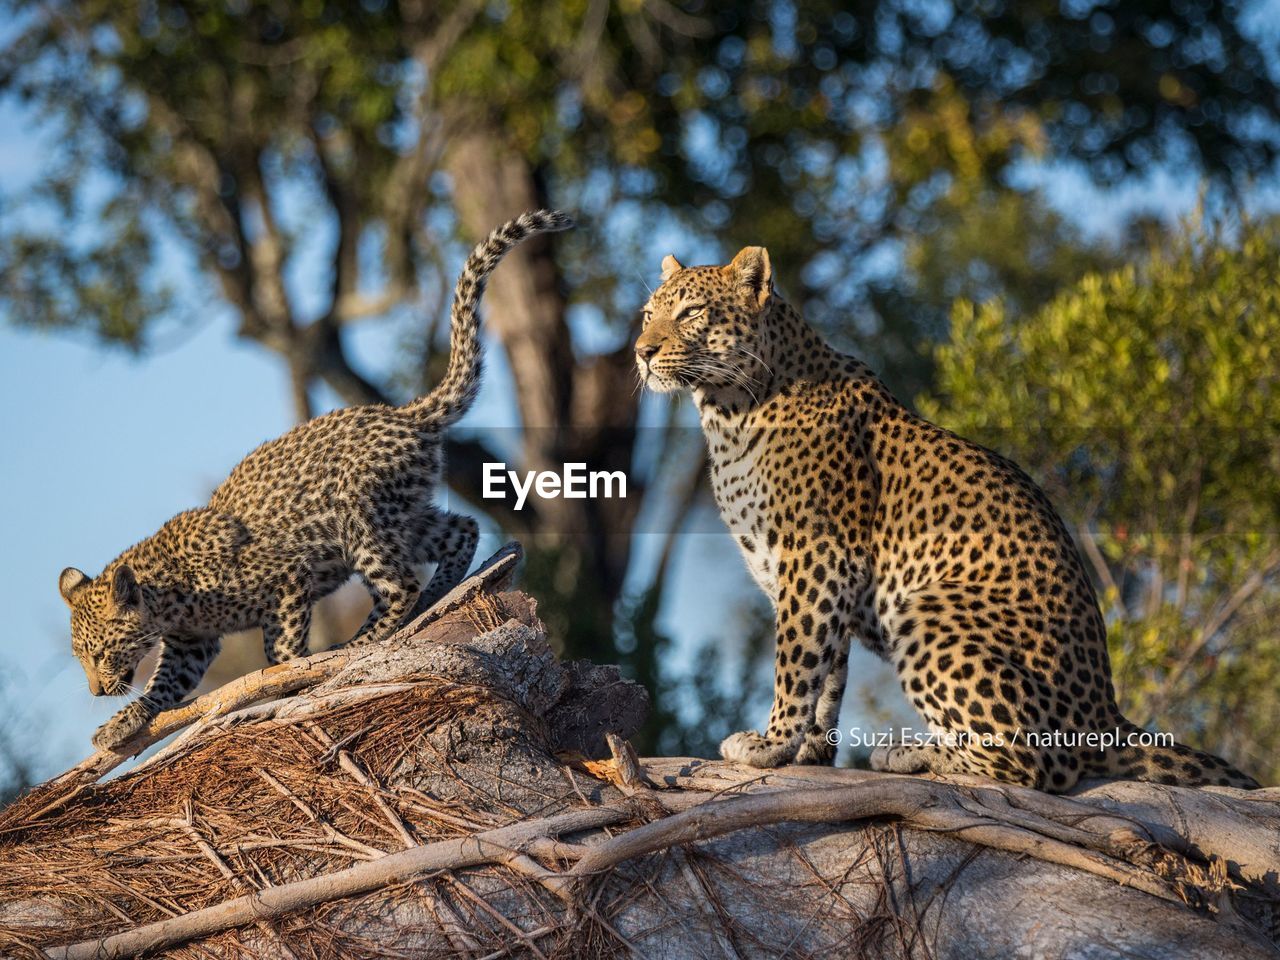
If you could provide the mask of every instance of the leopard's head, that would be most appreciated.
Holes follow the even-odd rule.
[[[85,671],[90,691],[95,696],[118,696],[131,692],[135,670],[142,658],[157,643],[158,635],[152,624],[140,586],[131,567],[121,562],[95,579],[72,567],[63,570],[59,579],[59,591],[71,610],[72,650]]]
[[[658,393],[686,389],[755,391],[769,372],[764,325],[774,298],[771,265],[767,251],[761,247],[746,247],[726,266],[683,267],[672,255],[662,261],[662,282],[643,308],[643,328],[635,346],[636,361],[642,381]]]

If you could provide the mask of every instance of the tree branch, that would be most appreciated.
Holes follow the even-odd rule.
[[[445,840],[399,852],[318,877],[277,885],[206,908],[105,938],[45,950],[52,960],[99,960],[133,956],[267,918],[280,916],[345,897],[350,897],[411,880],[431,872],[505,861],[512,853],[530,841],[612,825],[629,819],[634,813],[625,806],[602,806],[582,809],[537,820],[527,821],[458,839]]]
[[[578,902],[582,882],[631,859],[744,830],[782,823],[832,824],[874,818],[891,818],[913,829],[946,834],[983,846],[1075,869],[1137,889],[1164,901],[1207,909],[1216,885],[1227,881],[1156,845],[1141,822],[1111,818],[1073,800],[1049,796],[1028,806],[1013,806],[1004,787],[973,788],[903,776],[872,774],[852,785],[777,790],[760,784],[756,775],[747,795],[725,799],[701,791],[648,789],[638,760],[619,765],[619,775],[633,784],[635,796],[632,801],[588,807],[411,848],[313,878],[286,883],[107,937],[45,951],[58,960],[122,957],[159,949],[236,927],[414,880],[429,873],[497,863],[532,878],[572,905]],[[642,806],[647,823],[588,845],[557,845],[561,857],[581,856],[565,874],[536,864],[522,851],[571,833],[599,830],[635,819]]]
[[[955,787],[908,778],[887,778],[853,787],[786,791],[698,803],[668,818],[652,822],[592,846],[569,873],[581,879],[607,870],[616,864],[666,848],[709,839],[747,828],[786,822],[811,823],[835,823],[877,817],[897,818],[916,828],[949,833],[984,846],[1020,854],[1090,872],[1173,902],[1185,902],[1166,882],[1112,854],[1122,854],[1115,841],[1083,831],[1074,831],[1075,844],[1086,844],[1086,849],[1051,837],[1061,827],[1024,815],[1021,822],[1046,828],[1040,832],[982,812],[976,813],[961,804]]]

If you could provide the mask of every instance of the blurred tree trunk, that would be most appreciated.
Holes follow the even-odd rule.
[[[565,462],[585,462],[589,470],[622,470],[628,473],[627,499],[547,499],[526,506],[528,522],[516,521],[529,549],[530,583],[555,606],[541,608],[543,618],[556,623],[568,655],[613,658],[612,622],[631,558],[631,531],[644,491],[631,471],[638,401],[629,342],[611,354],[575,357],[552,237],[543,235],[532,239],[512,251],[490,282],[486,294],[485,323],[501,343],[509,359],[515,395],[523,428],[521,470],[560,470]],[[449,138],[443,162],[452,179],[455,209],[469,242],[478,240],[496,225],[549,202],[538,170],[510,144],[498,127],[473,120],[460,122]]]
[[[526,455],[531,463],[553,462],[543,455],[556,446],[555,431],[566,422],[572,397],[574,362],[568,329],[564,323],[565,304],[549,235],[537,236],[517,247],[506,258],[504,268],[493,276],[487,289],[488,324],[501,340],[510,358],[518,404],[526,430],[531,434]],[[547,204],[546,194],[528,160],[507,146],[501,133],[492,127],[476,126],[452,135],[444,158],[452,179],[456,212],[470,241],[475,242],[498,224]]]

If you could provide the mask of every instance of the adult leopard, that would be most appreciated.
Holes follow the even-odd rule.
[[[1040,488],[1010,460],[920,418],[901,405],[863,362],[834,350],[775,292],[767,250],[748,246],[726,266],[684,267],[670,255],[662,262],[662,282],[644,307],[644,326],[634,349],[643,382],[656,391],[691,390],[708,444],[715,497],[756,581],[774,603],[777,638],[774,699],[767,731],[734,733],[721,744],[722,757],[759,767],[834,761],[835,748],[826,737],[838,720],[852,636],[893,664],[905,694],[939,737],[930,742],[878,748],[871,766],[894,772],[965,772],[1059,792],[1090,776],[1253,788],[1258,783],[1218,758],[1182,745],[1152,746],[1128,742],[1140,729],[1123,717],[1115,701],[1102,614],[1081,558],[1061,518]],[[1115,731],[1123,742],[1102,751],[1087,737]]]

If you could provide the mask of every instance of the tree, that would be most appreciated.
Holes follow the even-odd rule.
[[[951,342],[937,349],[939,399],[921,401],[927,415],[1010,456],[1041,481],[1076,526],[1078,540],[1094,571],[1110,629],[1110,648],[1123,712],[1144,724],[1188,735],[1190,740],[1230,755],[1263,780],[1277,777],[1280,740],[1273,718],[1280,698],[1280,433],[1280,284],[1274,267],[1280,254],[1280,223],[1242,223],[1235,227],[1197,225],[1137,265],[1084,279],[1030,317],[1012,319],[1000,303],[956,305]]]
[[[639,758],[624,738],[642,719],[648,695],[613,667],[556,662],[527,595],[509,589],[495,596],[473,577],[450,601],[385,644],[330,652],[241,678],[205,698],[157,716],[128,749],[183,732],[132,770],[106,780],[126,757],[100,750],[0,813],[0,949],[6,956],[75,959],[149,955],[417,957],[490,956],[868,956],[894,958],[1091,955],[1268,958],[1275,956],[1277,791],[1199,790],[1137,782],[1094,784],[1067,797],[968,776],[918,777],[797,765],[772,771],[685,758]]]
[[[640,444],[629,341],[658,238],[671,235],[711,255],[737,243],[768,243],[785,284],[816,321],[857,344],[897,382],[919,385],[927,376],[917,346],[938,315],[884,295],[885,277],[862,265],[1011,194],[1004,174],[1023,157],[1048,154],[1084,161],[1103,180],[1169,156],[1227,182],[1260,170],[1275,156],[1266,128],[1280,111],[1258,44],[1241,33],[1235,5],[1164,3],[1047,12],[1018,3],[923,7],[909,2],[789,4],[780,0],[590,2],[363,0],[195,2],[191,0],[58,1],[35,8],[6,6],[18,26],[0,58],[0,88],[20,97],[60,134],[47,171],[25,205],[10,196],[0,226],[0,306],[12,323],[65,328],[144,350],[160,323],[185,320],[169,274],[174,248],[187,253],[237,317],[239,334],[278,355],[289,376],[298,417],[310,416],[321,384],[347,404],[402,397],[405,384],[358,370],[345,345],[352,325],[390,316],[414,326],[424,357],[408,380],[433,379],[456,234],[470,240],[518,211],[551,202],[576,208],[589,230],[518,249],[490,286],[488,322],[508,356],[522,422],[521,467],[535,470],[569,461],[632,472],[627,501],[559,501],[520,514],[490,506],[494,521],[530,543],[529,580],[569,652],[618,660],[612,627],[634,558],[631,533],[645,497],[686,503],[698,462],[672,462],[666,437]],[[1008,252],[1022,246],[1016,233],[984,253],[985,285],[1031,302],[1043,295]],[[320,230],[329,230],[323,305],[311,311],[290,295],[289,280]],[[456,437],[450,446],[455,490],[476,503],[481,463],[496,458],[482,437]],[[650,646],[621,657],[637,675],[659,670]],[[1073,271],[1072,238],[1054,237],[1044,247]],[[1028,221],[1015,215],[998,222],[1015,231]],[[581,330],[592,323],[599,331],[585,349]]]

